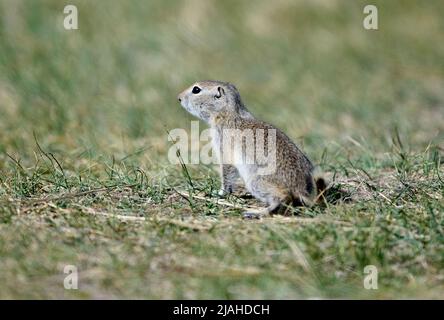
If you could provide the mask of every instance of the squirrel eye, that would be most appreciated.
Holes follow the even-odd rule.
[[[193,87],[192,92],[193,94],[197,94],[202,91],[201,90],[199,87],[195,86],[196,87]]]

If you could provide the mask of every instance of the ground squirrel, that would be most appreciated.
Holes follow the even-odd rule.
[[[185,109],[193,115],[208,123],[212,130],[212,147],[220,162],[221,184],[221,194],[227,194],[233,192],[235,179],[240,176],[244,183],[247,190],[256,198],[266,203],[268,207],[258,212],[245,212],[243,217],[254,218],[276,213],[285,213],[290,206],[310,205],[315,202],[326,188],[326,182],[309,159],[283,132],[271,125],[255,118],[248,110],[243,103],[236,87],[230,83],[218,81],[202,81],[194,84],[178,95],[178,100]],[[270,167],[271,157],[259,159],[258,155],[261,151],[269,156],[274,152],[274,166],[267,172],[262,169]],[[227,140],[231,142],[233,137],[240,138],[240,143],[226,144]]]

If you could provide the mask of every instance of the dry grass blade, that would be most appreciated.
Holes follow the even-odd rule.
[[[190,229],[196,231],[207,231],[214,227],[210,224],[200,224],[190,223],[180,220],[161,217],[155,216],[157,217],[143,217],[124,215],[95,210],[93,208],[81,206],[75,206],[83,212],[93,215],[102,216],[108,218],[112,218],[128,222],[151,222],[158,223],[158,222],[171,224],[183,228]]]

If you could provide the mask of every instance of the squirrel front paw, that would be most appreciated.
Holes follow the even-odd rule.
[[[226,197],[228,195],[233,193],[233,186],[231,185],[225,185],[221,187],[221,188],[218,192],[218,196],[222,197]]]
[[[217,197],[224,198],[230,193],[228,192],[227,191],[223,189],[218,189],[220,190],[214,190],[211,192],[211,196],[213,197]]]

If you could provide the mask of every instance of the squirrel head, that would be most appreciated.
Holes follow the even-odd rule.
[[[235,86],[227,82],[215,81],[201,81],[195,83],[178,95],[178,99],[182,106],[189,112],[203,121],[210,122],[211,119],[223,113],[235,115],[240,114],[247,111],[241,100],[240,95]]]

